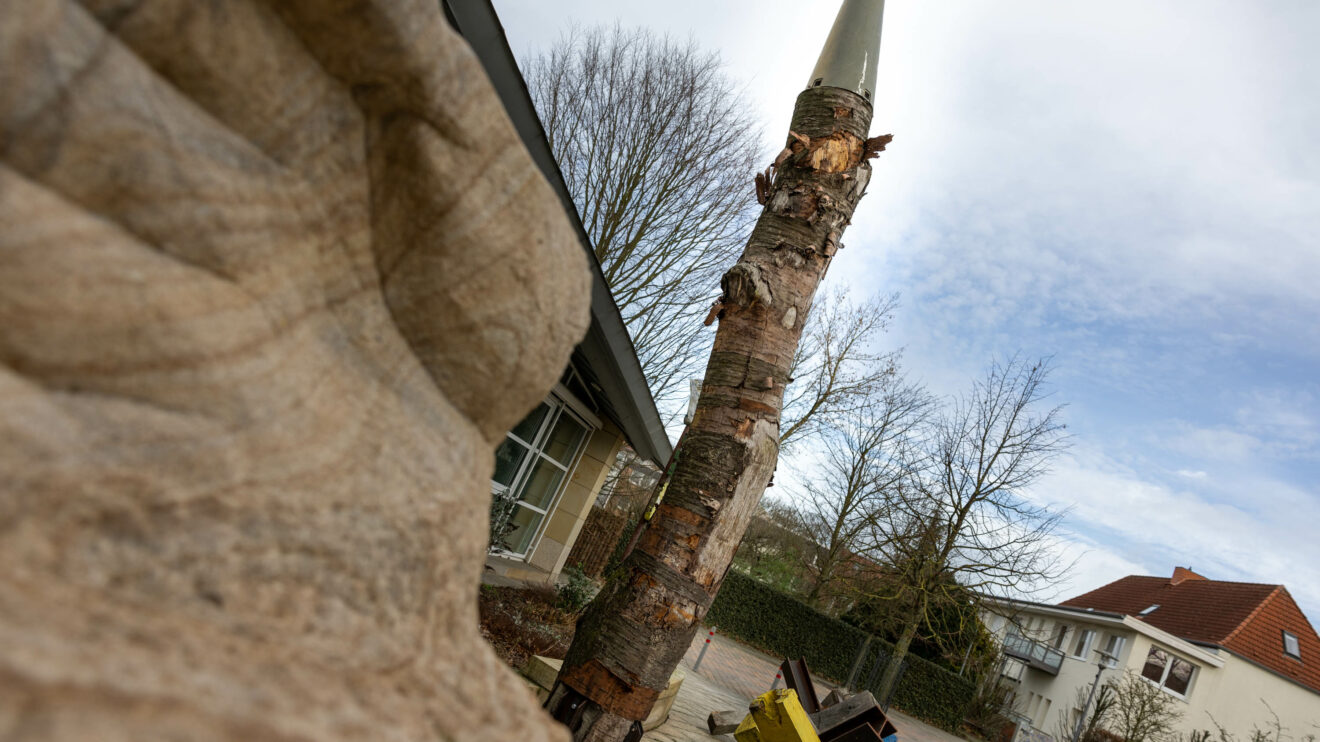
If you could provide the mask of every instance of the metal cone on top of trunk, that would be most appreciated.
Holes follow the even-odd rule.
[[[764,207],[741,256],[721,279],[722,294],[709,317],[719,323],[695,415],[685,434],[665,498],[637,547],[582,617],[546,709],[569,728],[576,742],[617,742],[640,739],[641,725],[693,639],[720,586],[750,518],[773,475],[777,459],[781,405],[788,374],[813,298],[872,174],[868,163],[893,137],[868,138],[884,0],[845,0],[807,86],[798,96],[784,148],[754,181],[758,199]]]

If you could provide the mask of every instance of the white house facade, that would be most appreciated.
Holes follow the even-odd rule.
[[[1221,727],[1241,739],[1250,739],[1253,729],[1271,726],[1276,713],[1286,735],[1301,741],[1310,733],[1320,739],[1320,640],[1282,586],[1215,582],[1180,568],[1173,578],[1130,577],[1056,606],[1009,600],[992,600],[983,619],[1002,646],[1001,680],[1011,688],[1010,715],[1019,726],[1018,739],[1067,741],[1081,714],[1077,689],[1089,689],[1099,676],[1101,683],[1116,682],[1129,672],[1158,687],[1174,699],[1182,716],[1176,730],[1184,734]]]

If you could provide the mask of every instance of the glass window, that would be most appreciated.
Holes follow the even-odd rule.
[[[1163,679],[1168,660],[1168,655],[1158,648],[1152,647],[1149,653],[1145,664],[1142,671],[1142,676],[1159,684]]]
[[[565,475],[565,471],[546,458],[542,457],[534,464],[530,473],[524,481],[519,493],[519,498],[522,503],[544,510],[548,509],[549,505]]]
[[[520,442],[511,436],[506,436],[505,440],[496,451],[496,461],[492,480],[506,489],[511,485],[530,449],[527,445]]]
[[[1142,671],[1142,676],[1154,683],[1180,696],[1187,696],[1195,672],[1196,666],[1190,662],[1174,656],[1156,647],[1152,647]]]
[[[1297,636],[1287,631],[1283,631],[1283,637],[1284,653],[1292,657],[1300,660],[1301,658],[1299,641]]]
[[[1190,662],[1172,656],[1169,670],[1163,686],[1181,695],[1186,695],[1191,679],[1194,667]]]
[[[1109,656],[1102,659],[1106,666],[1111,668],[1117,666],[1119,656],[1120,656],[1125,644],[1125,637],[1113,634],[1108,636],[1104,651]]]
[[[524,557],[531,548],[548,512],[553,506],[589,431],[589,427],[571,412],[563,401],[552,395],[510,431],[496,452],[491,482],[493,497],[490,527],[490,549]]]
[[[526,443],[534,441],[545,419],[550,414],[551,408],[544,401],[509,432]]]
[[[1056,649],[1062,649],[1064,645],[1067,631],[1067,626],[1059,623],[1056,627],[1052,645]]]
[[[555,425],[544,446],[544,452],[561,464],[569,466],[586,431],[585,426],[568,415],[561,415]]]
[[[520,554],[525,553],[530,546],[535,533],[545,515],[529,508],[517,508],[510,522],[512,528],[505,538],[509,551]]]
[[[1073,656],[1077,658],[1085,660],[1089,654],[1094,636],[1094,631],[1087,629],[1082,629],[1077,632],[1077,636],[1073,646]]]

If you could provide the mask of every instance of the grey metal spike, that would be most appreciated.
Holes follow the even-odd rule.
[[[876,78],[876,68],[879,54],[884,0],[844,0],[809,81],[808,87],[826,86],[848,89],[872,101]]]

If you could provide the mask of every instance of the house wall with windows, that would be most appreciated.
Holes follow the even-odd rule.
[[[555,582],[624,441],[624,436],[613,422],[596,414],[596,406],[572,369],[567,370],[564,381],[544,401],[508,433],[496,453],[496,462],[491,484],[494,503],[492,522],[508,524],[500,534],[493,533],[491,551],[487,560],[488,570],[504,578],[525,582]]]
[[[1241,739],[1249,739],[1254,728],[1266,729],[1277,715],[1287,735],[1299,740],[1312,733],[1320,737],[1320,692],[1279,672],[1224,648],[1189,642],[1150,625],[1138,617],[1013,601],[994,601],[984,620],[1006,650],[1000,680],[1012,689],[1011,712],[1021,725],[1059,740],[1067,739],[1079,716],[1078,689],[1089,689],[1096,677],[1099,650],[1116,651],[1117,659],[1103,671],[1101,682],[1116,682],[1129,671],[1160,687],[1174,699],[1182,717],[1176,730],[1185,735],[1204,729],[1217,736],[1216,723]],[[1283,651],[1283,636],[1276,641]]]
[[[1033,729],[1059,739],[1060,724],[1065,721],[1071,729],[1077,720],[1076,688],[1089,688],[1097,673],[1098,649],[1116,653],[1117,657],[1101,678],[1114,678],[1137,659],[1136,632],[1118,620],[1103,622],[1076,616],[1066,618],[1019,609],[1008,616],[992,613],[986,617],[986,624],[1003,645],[1014,633],[1035,643],[1035,655],[1040,660],[1026,661],[1010,656],[1005,657],[1000,676],[1012,689],[1012,710]]]
[[[572,478],[561,496],[559,505],[552,513],[535,551],[528,561],[533,566],[556,575],[560,573],[588,515],[594,500],[608,476],[611,464],[623,443],[623,438],[608,421],[605,427],[594,432],[587,444]]]

